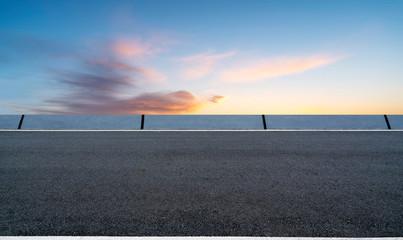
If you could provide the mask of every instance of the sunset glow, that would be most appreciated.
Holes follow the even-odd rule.
[[[30,1],[15,0],[0,2],[0,114],[249,114],[403,114],[403,83],[401,63],[403,59],[403,16],[399,10],[403,8],[403,2],[398,0],[382,1],[363,0],[355,1],[293,1],[256,0],[188,1],[177,0],[165,1],[102,1],[93,2],[36,0]]]

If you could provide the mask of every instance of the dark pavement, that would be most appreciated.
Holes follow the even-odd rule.
[[[0,132],[0,235],[126,235],[205,236],[210,235],[324,237],[386,237],[403,236],[403,132],[263,132],[136,132]]]

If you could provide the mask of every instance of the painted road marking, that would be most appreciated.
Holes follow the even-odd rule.
[[[136,129],[126,129],[128,130],[120,129],[118,130],[114,129],[108,130],[110,129],[23,129],[19,130],[15,129],[0,129],[0,132],[402,132],[403,129],[393,129],[389,130],[385,129],[282,129],[252,130],[244,129],[246,130],[226,129],[146,129],[142,130]]]

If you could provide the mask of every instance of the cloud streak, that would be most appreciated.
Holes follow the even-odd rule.
[[[155,36],[147,39],[143,39],[139,37],[124,38],[120,38],[116,40],[110,45],[109,49],[115,56],[127,58],[141,58],[154,55],[161,52],[166,51],[165,47],[168,45],[176,44],[177,41],[170,39],[166,37],[159,36]]]
[[[68,87],[72,91],[81,93],[83,92],[87,94],[90,93],[117,94],[122,89],[132,88],[136,86],[137,81],[134,76],[141,76],[143,70],[141,68],[133,67],[117,61],[113,61],[105,58],[101,59],[81,60],[81,71],[66,71],[56,70],[52,71],[58,83]]]
[[[121,39],[112,44],[111,49],[113,53],[119,56],[126,57],[142,57],[156,53],[159,51],[153,48],[152,48],[151,44],[146,42],[143,42],[139,39],[131,40],[127,40]]]
[[[113,61],[106,59],[97,59],[95,60],[90,60],[89,63],[95,66],[98,66],[107,69],[111,69],[123,71],[127,71],[141,75],[141,77],[149,81],[154,82],[162,82],[166,80],[166,78],[163,73],[160,72],[154,69],[142,67],[134,67],[124,63],[117,61]]]
[[[213,103],[218,103],[225,98],[225,96],[221,96],[215,95],[217,96],[212,96],[208,101],[212,102]]]
[[[219,79],[226,82],[237,83],[247,83],[259,81],[266,79],[287,75],[300,73],[305,71],[323,66],[328,64],[333,63],[343,58],[340,57],[336,57],[321,55],[313,55],[315,56],[303,57],[290,57],[275,59],[259,59],[254,61],[250,63],[224,70],[219,73]]]
[[[59,95],[45,100],[42,107],[29,107],[30,112],[37,114],[182,114],[196,111],[206,104],[208,100],[201,100],[192,93],[186,90],[172,91],[146,91],[145,93],[139,85],[143,83],[141,79],[158,82],[165,80],[164,74],[152,69],[130,65],[111,56],[93,57],[81,57],[75,59],[79,66],[72,70],[52,70],[53,78],[56,82],[56,86],[60,87],[64,91]]]
[[[0,42],[10,47],[17,57],[21,56],[25,59],[37,58],[42,60],[38,64],[46,64],[46,74],[50,74],[54,89],[53,96],[46,96],[39,106],[19,105],[12,104],[8,106],[18,111],[36,114],[179,114],[195,112],[209,102],[217,103],[220,97],[209,99],[201,98],[192,93],[181,88],[177,90],[159,91],[156,84],[149,83],[160,83],[166,79],[163,73],[151,68],[142,66],[147,63],[144,58],[165,50],[165,46],[175,42],[166,38],[156,37],[145,40],[140,38],[122,39],[104,44],[92,44],[90,49],[74,48],[74,51],[69,48],[63,48],[64,45],[27,36],[14,35],[9,38],[0,32]],[[227,56],[202,56],[210,61],[214,62]],[[193,61],[199,61],[194,58],[186,60]]]
[[[143,93],[134,97],[123,99],[119,99],[115,97],[107,96],[99,94],[83,95],[75,94],[76,99],[71,99],[70,96],[63,97],[51,100],[47,102],[52,108],[35,109],[36,114],[179,114],[197,111],[199,109],[204,105],[204,102],[198,101],[196,97],[190,92],[181,90],[183,91],[167,92],[157,92]]]
[[[211,73],[214,69],[218,62],[224,59],[234,56],[237,53],[233,51],[221,54],[213,54],[210,52],[203,53],[191,56],[185,57],[178,60],[185,66],[180,73],[180,76],[184,79],[199,79]]]
[[[151,75],[156,73],[149,70],[130,66],[118,61],[104,58],[100,60],[89,60],[83,61],[82,71],[54,71],[55,77],[60,86],[66,87],[70,90],[59,96],[46,100],[44,108],[33,108],[32,111],[37,114],[177,114],[193,112],[203,106],[205,102],[198,100],[195,95],[187,91],[183,90],[171,92],[139,92],[136,76]],[[123,97],[122,92],[129,92],[130,97]]]

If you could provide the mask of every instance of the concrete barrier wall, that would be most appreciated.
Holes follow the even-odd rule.
[[[387,124],[383,115],[265,115],[267,129],[387,129]],[[208,129],[244,129],[259,130],[264,128],[262,115],[144,115],[144,129]],[[25,115],[21,129],[112,129],[141,129],[142,119],[142,115]],[[22,115],[0,115],[0,129],[17,129]],[[391,129],[403,129],[403,115],[387,115]]]
[[[21,118],[21,115],[0,115],[0,129],[17,129]]]
[[[146,115],[144,122],[144,129],[263,129],[263,123],[261,115]]]
[[[391,126],[391,129],[403,129],[403,115],[388,115],[388,119]]]
[[[266,124],[268,129],[387,129],[387,125],[383,115],[266,115]]]
[[[141,125],[141,115],[26,115],[23,122],[21,129],[140,129]]]

